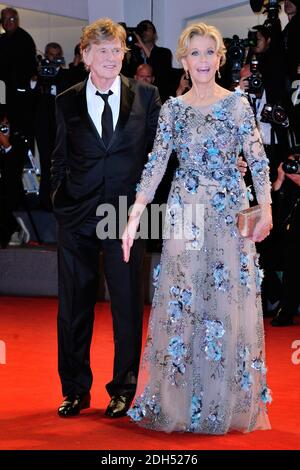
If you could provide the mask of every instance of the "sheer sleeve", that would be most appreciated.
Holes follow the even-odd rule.
[[[256,125],[254,115],[251,107],[246,97],[241,95],[237,108],[238,114],[238,131],[243,152],[251,173],[255,191],[258,203],[271,203],[271,186],[269,176],[269,162],[265,153],[260,134]]]
[[[172,108],[172,99],[165,102],[161,109],[158,121],[156,133],[152,151],[148,156],[148,160],[144,167],[140,181],[137,186],[137,193],[141,194],[148,203],[153,200],[156,190],[166,170],[168,161],[173,147],[173,131]]]

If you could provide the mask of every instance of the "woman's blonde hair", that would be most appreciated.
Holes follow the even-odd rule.
[[[98,20],[83,28],[80,45],[81,51],[88,50],[92,44],[97,44],[103,41],[119,39],[123,48],[125,52],[129,50],[126,46],[126,32],[122,25],[113,21],[108,18],[102,18]]]
[[[202,23],[196,23],[190,25],[183,30],[179,38],[176,52],[176,56],[177,60],[181,63],[182,58],[186,57],[187,53],[191,40],[194,36],[209,37],[215,41],[216,45],[217,54],[220,58],[220,65],[224,65],[226,58],[226,49],[224,45],[222,36],[218,29],[213,26]]]

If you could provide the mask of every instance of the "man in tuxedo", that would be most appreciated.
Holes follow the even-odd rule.
[[[113,379],[105,386],[111,398],[105,414],[111,418],[125,416],[135,393],[141,346],[143,301],[141,288],[143,253],[142,240],[136,240],[129,264],[123,261],[121,240],[114,238],[99,239],[96,234],[96,227],[101,218],[95,214],[99,205],[110,204],[115,208],[117,221],[119,217],[119,196],[126,197],[128,207],[134,202],[136,185],[139,181],[147,153],[152,148],[160,106],[159,92],[155,87],[119,75],[126,50],[126,32],[122,26],[108,19],[100,19],[85,28],[81,40],[81,48],[84,62],[90,73],[87,79],[62,93],[56,98],[57,121],[56,147],[53,153],[52,180],[52,197],[54,213],[59,224],[58,247],[59,277],[58,348],[59,371],[64,399],[58,410],[59,417],[75,416],[90,405],[90,390],[92,383],[92,372],[90,366],[90,345],[93,331],[94,309],[98,284],[99,250],[103,251],[105,273],[111,300],[115,349]]]

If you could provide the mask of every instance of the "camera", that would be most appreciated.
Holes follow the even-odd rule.
[[[259,96],[262,94],[263,85],[262,76],[258,69],[258,59],[257,61],[256,55],[253,55],[250,62],[250,68],[251,74],[248,79],[249,89],[248,87],[248,92],[256,95]]]
[[[38,71],[39,75],[42,77],[47,78],[51,78],[55,77],[58,73],[60,66],[65,65],[65,61],[64,57],[58,57],[51,61],[48,59],[41,59],[39,63],[40,65]]]
[[[264,9],[263,13],[267,13],[268,22],[272,23],[273,22],[278,19],[278,15],[281,8],[279,4],[282,0],[267,0],[267,2],[264,1],[266,0],[250,0],[250,5],[254,13],[260,13],[264,5],[265,7],[265,11]]]
[[[130,47],[136,43],[137,39],[135,34],[136,32],[136,28],[132,27],[126,27],[126,43],[127,47]]]
[[[282,167],[283,171],[288,174],[300,174],[300,154],[293,154],[293,159],[289,159],[283,162]]]
[[[237,83],[239,82],[240,72],[243,64],[245,53],[245,49],[242,42],[237,35],[234,35],[232,39],[229,41],[229,45],[227,51],[227,56],[231,71],[231,78],[233,82]]]
[[[127,27],[126,23],[124,22],[119,22],[120,25],[125,29],[126,33],[126,45],[129,49],[130,48],[136,43],[137,39],[135,35],[136,31],[136,28],[134,27]]]
[[[289,125],[289,120],[286,112],[282,106],[275,104],[276,105],[271,105],[267,103],[266,103],[263,108],[261,112],[261,120],[262,122],[271,123],[282,126],[282,127],[287,128]]]
[[[239,36],[235,35],[233,37],[229,42],[229,45],[227,51],[227,55],[228,61],[231,67],[231,76],[233,82],[238,83],[240,79],[240,72],[243,65],[245,54],[245,48],[256,45],[257,41],[256,31],[250,30],[248,33],[248,37],[244,39],[240,39]]]
[[[0,132],[5,135],[7,135],[9,132],[9,126],[6,124],[0,124]]]

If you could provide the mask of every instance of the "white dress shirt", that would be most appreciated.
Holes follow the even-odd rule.
[[[270,123],[261,121],[261,113],[264,107],[267,102],[266,98],[266,94],[265,89],[262,94],[261,98],[256,98],[255,94],[250,94],[250,98],[254,104],[256,112],[257,124],[258,129],[259,129],[263,144],[266,145],[271,145],[272,141],[271,136],[271,131],[272,127]],[[277,139],[276,134],[274,134],[275,140],[274,144],[278,143]]]
[[[96,95],[97,91],[102,94],[108,93],[110,89],[114,93],[108,97],[108,101],[112,111],[113,123],[114,131],[119,117],[120,108],[121,90],[121,81],[120,76],[117,76],[112,85],[108,90],[104,91],[98,90],[92,82],[90,74],[87,82],[86,95],[88,112],[100,136],[102,137],[102,130],[101,119],[104,108],[104,100],[100,96]]]

